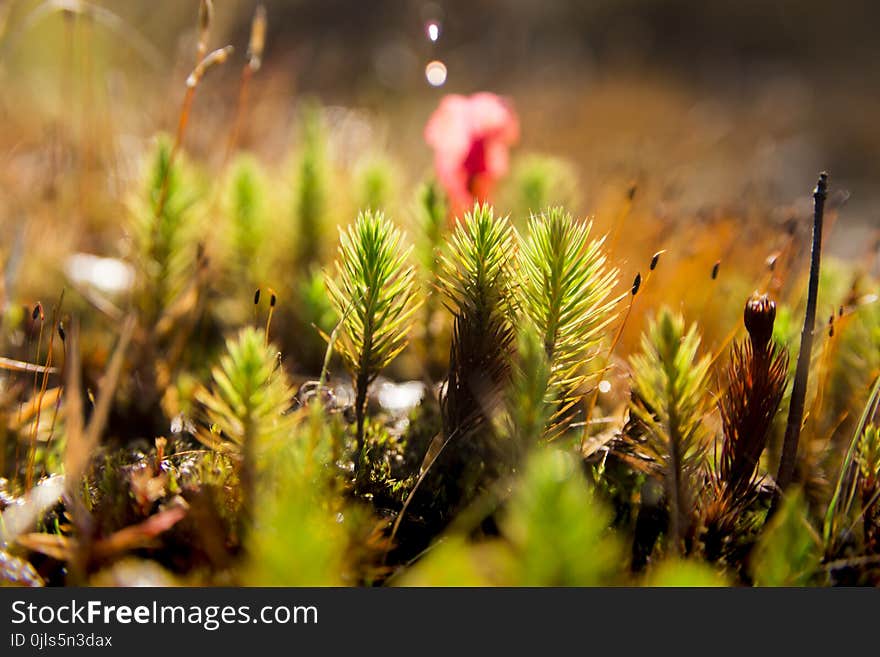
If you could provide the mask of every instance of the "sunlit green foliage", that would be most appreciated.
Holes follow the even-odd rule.
[[[439,392],[442,432],[435,437],[428,450],[425,463],[430,464],[425,485],[440,525],[513,467],[521,446],[511,440],[503,424],[505,396],[510,379],[512,354],[515,344],[512,289],[515,260],[515,235],[507,217],[496,217],[490,205],[477,205],[456,224],[447,248],[440,256],[439,286],[445,298],[444,305],[452,316],[452,333],[447,374]]]
[[[817,579],[821,554],[820,538],[808,521],[802,494],[793,490],[787,495],[783,504],[764,531],[752,556],[752,572],[755,584],[759,586],[802,586],[814,583],[820,583]]]
[[[310,275],[301,280],[298,292],[301,305],[298,310],[302,318],[307,319],[310,325],[328,334],[333,328],[337,320],[337,316],[330,298],[328,297],[324,274],[318,270],[314,270]],[[320,334],[313,329],[302,336],[302,341],[319,352],[323,352],[323,348],[326,344],[321,338]]]
[[[139,274],[138,283],[139,302],[147,324],[156,322],[164,311],[174,303],[185,290],[194,275],[199,225],[196,206],[199,196],[198,188],[181,154],[177,152],[172,162],[172,144],[166,136],[160,136],[147,159],[141,188],[130,202],[130,232],[136,266]]]
[[[557,417],[563,415],[583,394],[587,385],[586,366],[588,361],[596,355],[605,331],[615,317],[612,291],[616,281],[617,271],[607,266],[601,239],[589,240],[591,224],[576,221],[559,206],[530,217],[527,236],[520,245],[518,289],[521,309],[540,334],[551,368],[548,396],[557,406]],[[552,429],[559,431],[565,428],[557,426]]]
[[[295,232],[294,246],[297,256],[297,264],[304,270],[321,261],[325,236],[325,216],[327,211],[328,181],[327,165],[325,155],[324,128],[320,112],[317,107],[309,105],[302,111],[301,140],[300,149],[296,167],[294,186],[294,218]]]
[[[688,560],[677,560],[672,559],[662,562],[650,572],[644,581],[644,585],[655,587],[722,587],[731,584],[722,575],[707,565],[696,561]]]
[[[399,176],[395,172],[394,164],[386,157],[380,156],[372,156],[359,163],[355,173],[356,204],[361,209],[381,210],[388,211],[393,208],[388,205],[393,202],[396,192],[394,185]]]
[[[322,586],[343,584],[346,567],[345,557],[348,547],[347,526],[339,520],[346,511],[332,479],[333,428],[318,405],[299,412],[294,430],[285,438],[267,442],[258,452],[260,479],[257,487],[253,531],[246,546],[248,556],[243,576],[243,584],[255,586]]]
[[[863,545],[868,553],[877,553],[880,549],[880,427],[872,425],[865,429],[864,433],[859,443],[857,461],[859,468],[859,485],[861,525]]]
[[[871,389],[840,465],[836,483],[825,512],[823,527],[824,548],[827,555],[836,555],[851,538],[853,528],[860,526],[864,529],[862,540],[866,545],[876,542],[877,527],[872,521],[877,512],[875,490],[878,486],[876,477],[877,455],[877,430],[873,422],[880,405],[880,376],[878,376]]]
[[[555,410],[553,400],[548,400],[548,389],[551,377],[551,370],[541,337],[533,327],[526,325],[517,332],[517,347],[511,384],[507,402],[507,413],[509,424],[507,431],[516,438],[517,447],[536,445],[543,437]]]
[[[848,430],[858,417],[865,390],[880,373],[880,304],[877,299],[877,285],[862,275],[853,276],[843,265],[830,260],[841,270],[838,276],[850,285],[837,296],[829,297],[838,305],[835,320],[835,335],[827,347],[829,363],[825,366],[830,371],[825,395],[830,408],[826,418],[837,418],[842,413],[847,413],[851,421],[843,427]]]
[[[485,409],[490,408],[508,377],[510,368],[509,359],[514,340],[511,287],[513,276],[514,233],[507,217],[497,217],[489,205],[476,205],[456,227],[451,239],[449,253],[442,255],[441,287],[446,297],[446,304],[453,316],[453,331],[448,378],[441,401],[443,407],[445,432],[447,436],[466,432],[485,418]]]
[[[367,389],[379,373],[406,347],[413,315],[418,306],[414,268],[406,263],[412,247],[404,247],[400,231],[380,212],[368,211],[360,214],[355,224],[340,233],[339,255],[336,264],[336,277],[327,276],[326,283],[331,300],[342,324],[343,330],[336,346],[353,378],[356,394],[357,429],[355,463],[359,463],[362,444]]]
[[[433,283],[439,268],[439,252],[442,246],[442,239],[447,220],[447,212],[446,203],[441,191],[435,182],[427,182],[420,187],[417,194],[416,209],[419,240],[417,244],[418,256],[419,261]]]
[[[875,484],[880,476],[880,427],[871,425],[867,427],[859,441],[858,448],[857,462],[859,467],[860,476],[864,479]]]
[[[569,163],[559,158],[537,154],[528,154],[515,160],[511,177],[511,184],[514,194],[513,204],[517,211],[517,216],[525,217],[539,212],[549,206],[558,205],[572,207],[577,201],[577,181],[574,171]]]
[[[259,287],[265,277],[271,256],[267,197],[268,192],[263,173],[255,159],[248,156],[240,156],[232,165],[229,181],[226,203],[229,226],[224,232],[224,251],[236,281],[246,284],[248,289]]]
[[[529,462],[505,514],[500,521],[503,534],[514,551],[516,568],[512,583],[535,586],[587,586],[611,583],[616,576],[622,556],[619,540],[608,530],[611,516],[591,490],[576,461],[566,452],[548,449],[538,451]],[[557,527],[565,527],[565,531],[557,531]]]
[[[204,408],[205,418],[209,431],[200,435],[207,446],[236,451],[249,443],[258,445],[289,432],[291,424],[285,413],[291,406],[293,394],[286,374],[277,361],[277,350],[266,342],[265,332],[252,328],[244,328],[236,337],[228,339],[225,354],[220,357],[219,365],[212,369],[212,384],[210,388],[202,387],[196,393],[196,399]]]
[[[619,539],[609,529],[610,515],[602,503],[592,492],[575,459],[565,452],[548,448],[536,451],[528,461],[506,509],[499,519],[501,539],[473,544],[454,534],[446,539],[403,577],[400,583],[411,585],[467,586],[488,584],[514,586],[588,586],[620,582],[620,562],[623,557]]]
[[[489,544],[475,548],[467,543],[465,538],[457,535],[444,539],[431,549],[430,554],[404,573],[399,579],[392,582],[394,585],[418,587],[460,587],[489,586],[498,585],[503,582],[502,574],[496,571],[499,565],[505,561],[506,552],[497,545]]]
[[[670,547],[675,552],[684,550],[683,541],[693,532],[706,456],[707,436],[703,421],[710,402],[707,387],[707,375],[711,358],[698,355],[700,340],[695,324],[686,329],[683,317],[664,310],[649,326],[641,341],[641,351],[630,358],[633,391],[630,412],[639,425],[638,429],[630,432],[630,442],[639,459],[643,460],[651,475],[662,480],[670,516]]]
[[[433,377],[439,377],[443,367],[442,361],[447,355],[437,348],[439,334],[444,328],[443,318],[438,311],[439,307],[437,290],[440,268],[440,255],[444,246],[444,239],[447,233],[447,210],[445,200],[441,191],[435,182],[428,182],[419,187],[416,197],[415,222],[417,228],[415,246],[417,259],[419,263],[425,301],[423,313],[423,339],[425,366]]]

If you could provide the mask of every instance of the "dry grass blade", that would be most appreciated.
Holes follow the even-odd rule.
[[[95,407],[87,425],[84,420],[81,386],[81,356],[79,350],[79,328],[76,322],[68,330],[67,380],[65,387],[65,411],[67,440],[64,455],[66,493],[65,497],[78,538],[72,545],[70,576],[73,581],[84,581],[87,566],[93,555],[93,521],[82,500],[80,486],[106,424],[113,398],[121,375],[125,354],[136,327],[136,318],[130,315],[123,324],[119,340],[103,378]]]
[[[186,516],[186,510],[181,507],[173,507],[154,514],[140,523],[126,527],[102,539],[95,541],[93,548],[93,557],[98,560],[113,558],[135,549],[153,546],[158,535],[169,529]],[[81,548],[80,541],[71,537],[57,534],[31,533],[19,537],[17,543],[25,548],[48,556],[63,562],[74,561]]]
[[[36,391],[37,377],[35,373],[34,381],[36,404],[26,471],[26,487],[30,488],[32,484],[36,466],[36,445],[44,399],[48,387],[49,371],[44,371],[38,397]],[[54,330],[50,330],[46,361],[46,369],[51,368],[54,355],[54,342],[56,334]],[[64,300],[66,290],[62,289],[58,303],[53,309],[51,327],[57,326],[57,317]],[[42,338],[43,325],[42,320],[42,310],[40,310],[41,321],[40,338]]]
[[[251,32],[246,56],[247,60],[242,70],[239,88],[238,101],[224,158],[224,165],[228,160],[232,153],[236,148],[247,111],[249,85],[251,77],[261,68],[267,24],[266,11],[264,5],[257,5],[251,25]]]
[[[48,367],[8,358],[4,357],[0,357],[0,369],[12,371],[34,373],[45,373],[54,374],[58,373],[58,369],[54,367]]]
[[[72,499],[76,499],[77,483],[71,483],[79,480],[90,457],[91,452],[85,441],[84,426],[83,403],[81,389],[82,384],[81,359],[79,348],[79,327],[77,322],[73,322],[68,331],[68,337],[69,351],[65,387],[64,409],[67,439],[64,455],[64,464],[67,475],[67,488],[68,496]]]
[[[136,325],[135,316],[129,316],[123,324],[119,339],[101,383],[94,410],[87,425],[83,427],[80,385],[80,357],[77,351],[78,345],[78,330],[71,330],[66,409],[68,428],[68,441],[65,453],[65,471],[69,479],[69,485],[75,488],[95,450],[107,421],[124,362],[125,353],[133,335]]]
[[[101,383],[94,410],[85,429],[85,443],[93,449],[98,442],[105,427],[122,370],[127,349],[133,335],[137,323],[135,318],[132,314],[124,320],[119,339]]]
[[[43,396],[38,395],[32,398],[21,407],[19,416],[10,416],[7,427],[12,430],[20,430],[29,421],[36,416],[38,410],[41,412],[46,409],[59,402],[62,396],[62,387],[58,387],[48,389]]]

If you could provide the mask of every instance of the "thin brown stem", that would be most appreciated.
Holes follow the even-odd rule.
[[[366,413],[367,392],[369,383],[365,371],[362,369],[357,378],[355,407],[356,417],[356,431],[354,461],[354,473],[356,478],[360,477],[360,473],[362,462],[362,455],[364,436],[364,429]]]
[[[59,321],[57,327],[62,343],[62,362],[60,370],[60,390],[57,397],[46,447],[48,449],[51,445],[58,417],[61,407],[66,379],[67,355],[67,347],[65,338],[64,329]]]
[[[612,233],[610,243],[608,249],[608,255],[609,259],[613,257],[616,247],[618,243],[622,228],[631,212],[635,195],[637,188],[634,183],[628,189],[626,198],[612,229]]]
[[[650,268],[642,284],[640,275],[637,275],[636,281],[639,283],[634,283],[628,304],[622,320],[619,325],[599,372],[600,379],[605,374],[609,367],[611,359],[615,350],[621,339],[636,299],[637,294],[640,288],[647,284],[653,272],[653,266],[656,265],[656,257],[652,262],[652,268]],[[584,429],[582,436],[580,448],[582,453],[584,449],[589,435],[590,420],[598,400],[599,391],[598,384],[589,399],[585,408]]]
[[[26,489],[30,489],[32,485],[34,475],[36,455],[36,447],[42,407],[48,384],[49,375],[52,370],[53,352],[55,332],[53,329],[49,334],[48,350],[42,382],[37,402],[26,471]],[[57,322],[57,317],[63,303],[64,295],[65,292],[63,288],[58,303],[53,310],[52,317],[52,326],[55,326]]]
[[[178,152],[181,146],[185,132],[194,98],[196,86],[187,86],[187,88],[179,117],[177,130],[175,138],[164,173],[159,197],[155,211],[155,217],[161,216],[167,199],[169,186],[170,175]]]
[[[242,126],[244,123],[247,111],[247,105],[250,80],[253,74],[253,70],[249,62],[242,68],[242,71],[237,104],[235,117],[232,124],[221,170],[223,170],[235,152],[237,148]]]

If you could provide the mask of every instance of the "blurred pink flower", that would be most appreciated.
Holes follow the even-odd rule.
[[[508,170],[508,149],[519,139],[519,121],[511,106],[496,94],[482,92],[470,96],[446,95],[427,123],[424,135],[427,142],[434,150],[436,175],[448,194],[452,213],[457,216],[462,210],[469,209],[475,201],[485,201],[495,184]]]

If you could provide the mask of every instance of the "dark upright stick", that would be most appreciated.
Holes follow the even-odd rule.
[[[807,304],[790,404],[789,412],[777,479],[778,492],[776,502],[792,481],[795,467],[799,437],[802,425],[817,305],[824,205],[827,194],[827,174],[822,172],[814,192],[814,218],[813,225],[811,263]]]

